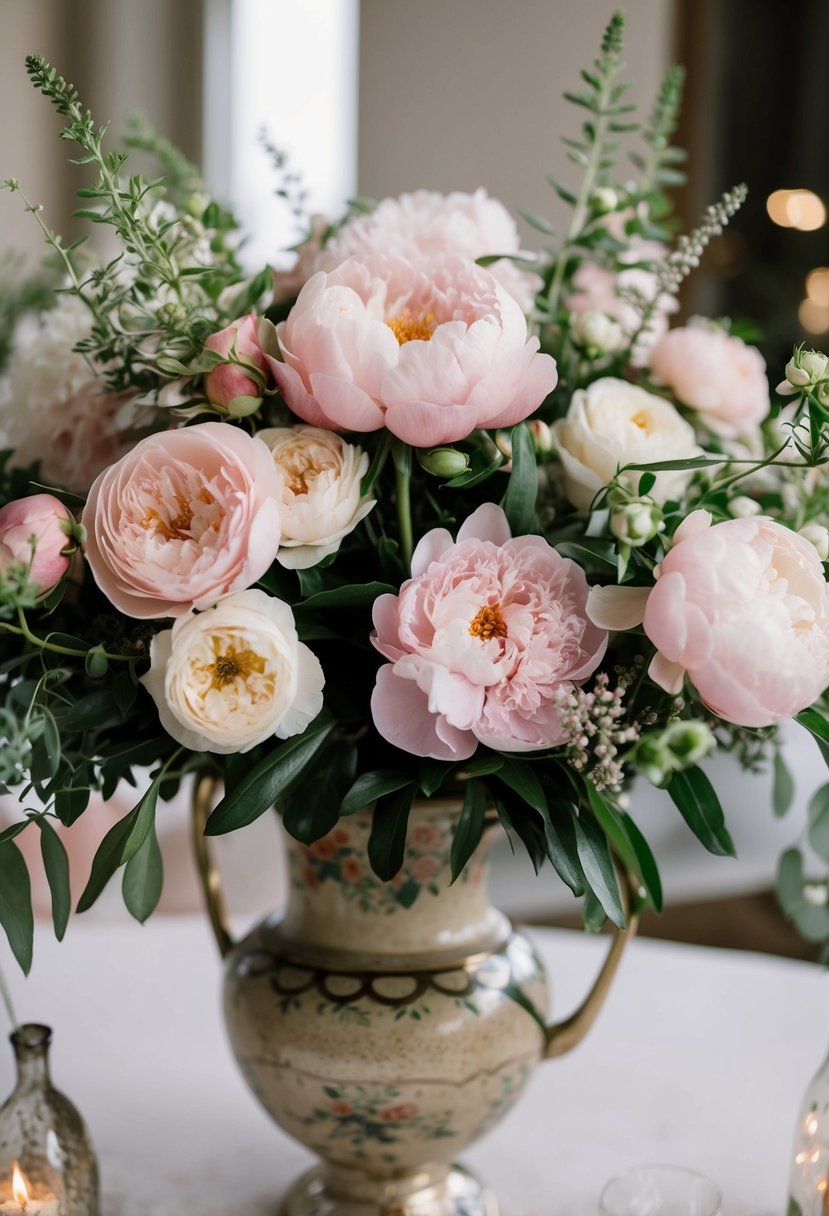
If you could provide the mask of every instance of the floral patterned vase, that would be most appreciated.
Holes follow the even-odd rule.
[[[494,832],[489,829],[459,879],[450,886],[449,851],[460,804],[446,799],[417,803],[410,818],[404,867],[390,884],[376,879],[366,860],[371,814],[354,814],[309,848],[290,841],[290,897],[286,908],[270,917],[241,942],[232,946],[223,925],[217,879],[200,833],[196,834],[212,919],[227,958],[224,1003],[231,1045],[252,1091],[279,1125],[321,1158],[323,1163],[293,1185],[282,1207],[287,1216],[476,1216],[496,1210],[493,1198],[467,1170],[453,1164],[458,1153],[493,1126],[515,1103],[535,1065],[544,1057],[564,1053],[586,1033],[605,994],[634,920],[616,937],[593,991],[575,1015],[557,1027],[547,1027],[548,999],[545,972],[529,941],[488,903],[487,855]],[[197,790],[196,819],[202,823],[209,808],[209,782]]]

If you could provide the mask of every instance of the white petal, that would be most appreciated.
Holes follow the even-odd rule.
[[[634,628],[643,622],[646,603],[652,587],[630,587],[608,586],[591,588],[587,602],[586,611],[589,618],[597,627],[613,631],[621,631]]]

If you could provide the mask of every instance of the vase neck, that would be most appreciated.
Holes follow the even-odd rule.
[[[487,855],[492,842],[492,828],[486,828],[483,839],[460,876],[451,882],[450,851],[461,803],[452,800],[432,800],[416,803],[410,815],[403,866],[390,882],[383,882],[372,872],[368,859],[368,842],[371,829],[371,812],[363,812],[340,821],[326,837],[307,848],[292,841],[289,847],[291,890],[288,906],[282,920],[282,935],[302,946],[347,953],[392,956],[416,953],[449,954],[491,949],[503,940],[508,930],[504,917],[489,905]]]
[[[48,1056],[52,1033],[49,1027],[38,1024],[26,1024],[17,1028],[10,1037],[14,1052],[17,1066],[17,1090],[28,1089],[47,1088],[51,1085]]]

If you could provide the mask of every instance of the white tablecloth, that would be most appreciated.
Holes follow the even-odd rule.
[[[641,941],[633,943],[600,1020],[585,1043],[568,1057],[540,1066],[521,1101],[507,1120],[467,1153],[466,1161],[492,1184],[509,1216],[587,1216],[605,1179],[632,1164],[659,1160],[692,1166],[710,1175],[724,1191],[726,1216],[764,1216],[783,1212],[792,1133],[802,1091],[825,1051],[829,1017],[829,975],[809,965],[750,955]],[[0,954],[22,1020],[45,1021],[54,1027],[53,1076],[86,1117],[97,1147],[104,1183],[104,1216],[273,1216],[279,1196],[311,1158],[268,1120],[246,1088],[226,1045],[219,1009],[220,968],[206,923],[199,917],[157,917],[145,926],[74,921],[60,947],[39,928],[34,971],[27,983],[13,970],[4,941]],[[558,1015],[576,1003],[594,972],[605,942],[576,933],[542,930],[533,935],[551,971]],[[13,1074],[11,1053],[0,1049],[0,1095],[9,1091]]]

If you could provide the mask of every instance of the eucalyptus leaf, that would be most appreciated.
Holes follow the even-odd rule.
[[[0,843],[0,923],[5,931],[13,954],[24,973],[28,974],[31,968],[33,951],[34,921],[31,903],[31,887],[27,866],[19,849],[12,839]]]
[[[694,766],[684,771],[676,773],[667,786],[667,791],[688,825],[706,849],[713,854],[721,856],[737,856],[734,844],[727,830],[720,802],[709,780],[700,768]]]
[[[781,753],[776,751],[773,762],[773,777],[772,798],[774,814],[778,817],[783,816],[790,808],[794,795],[794,782],[790,770]]]
[[[327,710],[323,710],[302,734],[291,738],[262,759],[237,786],[221,800],[210,816],[205,827],[205,834],[209,836],[224,834],[251,823],[276,803],[279,798],[301,777],[333,728],[334,722]]]
[[[154,825],[140,848],[128,862],[125,868],[122,883],[122,891],[124,902],[131,915],[141,923],[145,922],[158,905],[163,889],[163,861]]]
[[[37,822],[41,832],[41,852],[45,871],[51,895],[53,925],[56,937],[60,942],[64,937],[71,908],[71,899],[69,865],[66,850],[59,836],[45,816],[38,816]]]

